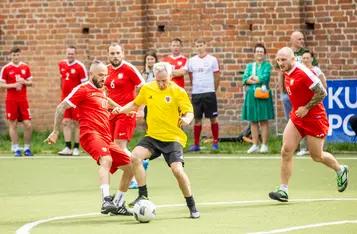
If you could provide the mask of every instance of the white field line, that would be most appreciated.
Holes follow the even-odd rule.
[[[230,159],[240,159],[255,160],[259,159],[266,160],[281,159],[281,157],[279,156],[213,156],[204,155],[200,156],[184,156],[185,159],[223,159],[221,160]],[[3,159],[11,159],[16,160],[29,159],[27,160],[34,159],[87,159],[92,157],[86,156],[38,156],[24,157],[4,156],[0,156],[0,160]],[[336,159],[345,160],[357,160],[357,157],[336,157]],[[307,156],[303,156],[305,157],[294,157],[295,160],[311,160],[311,158]],[[160,160],[163,157],[159,157]]]
[[[86,214],[82,214],[65,216],[61,216],[45,219],[39,220],[34,222],[28,223],[24,225],[16,231],[16,234],[29,234],[31,229],[39,225],[40,224],[58,220],[68,219],[88,216],[101,215],[100,213],[90,213]],[[250,200],[252,201],[246,200],[248,201],[243,201],[221,202],[213,202],[201,203],[197,203],[198,206],[206,205],[210,206],[211,205],[223,205],[242,204],[265,203],[271,203],[275,202],[276,204],[276,201],[270,200]],[[289,199],[290,203],[293,202],[305,202],[328,201],[357,201],[357,198],[322,198],[318,199]],[[186,206],[186,204],[168,204],[166,205],[158,205],[157,208],[174,207],[179,207]],[[259,232],[262,233],[276,233],[274,232]],[[348,221],[351,222],[356,222],[354,221]],[[329,225],[333,225],[335,224],[331,224]],[[295,228],[297,227],[293,227],[291,228]],[[344,221],[339,221],[342,222]],[[301,226],[304,227],[306,226]],[[272,230],[275,231],[277,230]]]
[[[281,229],[279,229],[268,231],[258,232],[246,233],[249,234],[265,234],[280,233],[284,233],[288,232],[293,231],[304,229],[314,228],[326,226],[337,225],[352,223],[357,223],[357,220],[345,220],[341,221],[331,222],[323,223],[311,224],[307,225],[297,226]]]

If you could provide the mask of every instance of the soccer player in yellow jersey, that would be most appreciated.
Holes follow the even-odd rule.
[[[128,206],[132,206],[140,200],[148,199],[148,193],[146,185],[146,176],[145,171],[142,165],[142,161],[146,159],[154,159],[158,157],[162,154],[177,180],[180,188],[186,200],[187,205],[190,211],[190,218],[199,218],[200,214],[196,208],[190,185],[189,179],[183,169],[184,160],[183,155],[183,148],[186,145],[187,137],[180,127],[190,124],[194,117],[192,105],[185,90],[171,81],[172,66],[168,63],[164,62],[159,62],[154,65],[153,69],[156,82],[151,82],[144,85],[135,100],[122,107],[117,107],[114,111],[118,113],[129,113],[142,105],[147,105],[149,111],[147,117],[147,122],[148,128],[145,136],[137,145],[132,152],[131,156],[133,171],[139,187],[139,195],[137,199]]]

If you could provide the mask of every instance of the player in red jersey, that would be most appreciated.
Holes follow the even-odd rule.
[[[315,162],[319,162],[336,171],[337,185],[339,192],[343,192],[347,187],[348,183],[348,167],[345,165],[340,165],[336,159],[329,153],[323,151],[323,145],[329,126],[325,109],[322,103],[322,101],[326,95],[326,91],[322,85],[318,77],[309,69],[300,63],[295,61],[294,52],[288,47],[284,47],[277,52],[277,61],[282,72],[284,72],[285,80],[284,85],[292,104],[292,110],[290,113],[290,118],[285,128],[283,135],[283,145],[281,150],[282,162],[280,174],[281,184],[277,190],[269,193],[270,198],[276,200],[283,202],[288,202],[288,183],[292,174],[293,158],[293,154],[302,138],[306,137],[310,156]]]
[[[172,76],[172,81],[173,81],[178,85],[183,88],[184,88],[184,76],[186,72],[183,68],[184,68],[187,62],[187,58],[185,56],[181,55],[182,41],[178,38],[174,38],[170,43],[170,47],[172,54],[169,56],[164,57],[161,62],[166,62],[170,63],[173,67]]]
[[[55,144],[58,138],[61,123],[64,117],[65,110],[69,108],[74,108],[78,109],[80,132],[80,141],[82,148],[92,156],[99,166],[99,177],[102,200],[102,204],[101,213],[106,214],[110,213],[117,215],[133,215],[124,205],[124,197],[128,189],[131,180],[133,176],[130,163],[130,157],[117,145],[113,143],[111,136],[109,122],[109,115],[108,108],[114,108],[120,106],[106,96],[103,88],[108,72],[106,65],[98,61],[94,61],[90,68],[90,78],[89,82],[84,83],[76,87],[72,91],[58,106],[56,111],[53,131],[45,141],[49,144]],[[110,173],[114,173],[118,168],[124,171],[121,178],[116,198],[116,206],[113,202],[114,197],[109,195]]]
[[[84,64],[79,61],[75,59],[76,51],[76,47],[72,45],[67,47],[66,53],[68,58],[59,63],[59,69],[61,77],[61,87],[62,91],[61,98],[62,102],[74,88],[84,82],[88,81],[88,76]],[[65,143],[66,145],[64,149],[57,154],[62,155],[67,155],[79,156],[79,133],[78,112],[76,108],[72,108],[66,110],[64,114],[63,125],[63,131]],[[72,140],[72,123],[74,126],[74,146],[72,151],[71,138]]]
[[[6,65],[1,69],[0,76],[0,88],[7,89],[6,102],[6,114],[9,124],[9,132],[12,143],[12,150],[15,151],[15,156],[19,158],[22,154],[18,144],[17,126],[18,122],[23,122],[24,128],[24,156],[34,156],[30,148],[30,144],[32,132],[30,111],[28,103],[26,87],[32,86],[32,77],[30,69],[28,65],[20,61],[21,51],[19,47],[14,47],[10,50],[11,62]]]
[[[125,61],[124,60],[124,52],[122,47],[117,43],[112,43],[108,49],[108,58],[110,63],[108,66],[108,76],[105,82],[105,85],[108,93],[108,97],[110,98],[121,106],[123,106],[135,99],[136,95],[136,88],[142,86],[145,82],[139,71],[131,64]],[[129,156],[131,153],[127,148],[127,144],[132,138],[136,125],[136,115],[130,116],[123,114],[110,114],[110,124],[112,137],[115,143],[119,145]],[[136,183],[134,179],[130,188],[137,188]]]

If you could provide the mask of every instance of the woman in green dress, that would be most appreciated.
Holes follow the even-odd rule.
[[[257,44],[254,49],[255,62],[248,64],[243,76],[243,85],[247,85],[245,99],[242,112],[242,120],[250,121],[253,146],[246,152],[249,153],[258,152],[263,153],[267,153],[268,151],[267,143],[269,135],[269,127],[268,120],[274,119],[274,111],[272,93],[269,87],[271,71],[271,64],[265,61],[266,50],[263,44]],[[255,93],[257,88],[261,88],[261,93],[269,92],[269,97],[265,99],[256,97]],[[260,149],[258,145],[259,141],[259,124],[260,124],[262,139],[262,144]]]

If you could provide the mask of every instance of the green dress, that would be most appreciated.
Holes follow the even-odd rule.
[[[271,119],[274,119],[274,108],[273,104],[272,93],[269,87],[271,71],[271,66],[269,62],[263,61],[261,65],[256,64],[256,76],[259,76],[260,83],[254,84],[248,84],[246,83],[248,79],[252,74],[253,63],[249,63],[247,66],[243,76],[243,85],[247,85],[245,98],[243,107],[242,112],[242,120],[245,120],[253,122],[258,122]],[[269,93],[269,99],[257,99],[254,94],[256,87],[260,87],[265,84]]]

